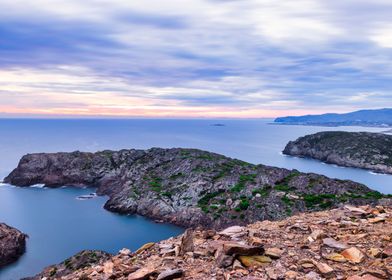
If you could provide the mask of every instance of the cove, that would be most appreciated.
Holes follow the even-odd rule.
[[[135,250],[145,243],[159,241],[182,233],[183,229],[172,225],[155,223],[155,222],[139,216],[124,216],[112,213],[102,208],[107,198],[105,197],[97,197],[85,200],[77,200],[78,196],[91,194],[95,189],[84,189],[68,187],[58,189],[38,188],[19,188],[3,184],[0,188],[0,220],[28,234],[26,253],[14,264],[0,270],[0,280],[14,280],[33,275],[39,272],[46,266],[60,262],[80,251],[86,249],[102,250],[111,253],[116,253],[124,247]]]

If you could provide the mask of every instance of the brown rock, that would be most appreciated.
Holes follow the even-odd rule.
[[[369,274],[366,274],[362,276],[361,279],[362,280],[384,280],[382,279]]]
[[[226,255],[260,255],[264,253],[264,247],[262,246],[251,246],[245,245],[235,242],[227,242],[223,243],[223,249]]]
[[[364,210],[360,208],[348,205],[347,204],[344,208],[347,210],[349,210],[351,212],[359,214],[366,214],[368,213]]]
[[[268,257],[266,256],[239,256],[238,258],[244,267],[256,267],[263,266],[267,265],[273,261]]]
[[[329,247],[342,250],[349,248],[347,247],[349,246],[332,238],[327,238],[323,239],[323,244]]]
[[[249,243],[254,246],[258,246],[263,245],[263,243],[262,239],[261,239],[257,237],[252,237],[249,239]]]
[[[387,220],[383,217],[374,217],[376,218],[372,218],[368,219],[369,222],[373,224],[378,223],[384,222]]]
[[[203,236],[201,236],[205,239],[209,239],[213,238],[216,234],[216,231],[214,230],[206,230],[203,232]]]
[[[372,257],[377,258],[381,256],[382,254],[381,250],[378,248],[370,248],[368,251],[368,255]]]
[[[334,253],[332,253],[325,256],[326,259],[338,262],[345,262],[347,261],[344,256],[340,255],[342,254]]]
[[[351,247],[351,248],[344,250],[341,254],[342,256],[351,262],[356,263],[361,263],[365,257],[365,255],[358,249],[354,247]]]
[[[151,242],[149,243],[144,244],[142,247],[140,247],[135,253],[136,255],[139,254],[155,245],[155,243]]]
[[[283,252],[284,251],[278,248],[268,248],[267,250],[266,248],[265,255],[270,257],[274,259],[276,259],[280,258]]]
[[[187,229],[183,235],[181,241],[180,251],[180,255],[183,255],[188,252],[193,252],[194,250],[194,244],[193,240],[194,236],[193,230],[189,229]]]
[[[310,236],[314,241],[319,239],[323,237],[325,235],[323,231],[318,229],[313,231],[312,232]]]
[[[221,247],[216,251],[215,256],[216,265],[220,268],[226,268],[232,265],[234,261],[234,256],[230,255],[228,255],[224,252],[223,247]]]
[[[388,257],[392,257],[392,246],[390,246],[386,247],[383,251],[383,255],[387,256]]]
[[[128,275],[128,280],[145,280],[149,279],[149,277],[156,273],[156,272],[155,268],[149,267],[145,267],[140,269],[135,272]]]
[[[328,277],[332,275],[334,271],[334,269],[327,264],[319,262],[316,262],[315,264],[317,268],[321,274]]]
[[[172,280],[177,278],[181,278],[183,276],[184,272],[180,269],[176,269],[172,270],[167,270],[159,274],[157,280]]]
[[[218,233],[221,235],[232,236],[242,234],[245,230],[245,228],[241,226],[233,226],[228,228]]]
[[[295,271],[289,270],[291,271],[287,271],[285,274],[285,279],[296,279],[298,275],[299,274]]]

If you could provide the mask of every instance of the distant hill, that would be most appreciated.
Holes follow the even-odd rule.
[[[278,124],[308,125],[335,126],[367,126],[388,127],[392,127],[392,108],[384,108],[386,109],[368,110],[362,110],[344,114],[339,114],[331,113],[319,115],[292,116],[276,118],[274,122]]]

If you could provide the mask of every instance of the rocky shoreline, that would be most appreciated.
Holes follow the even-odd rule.
[[[25,252],[27,235],[24,234],[18,230],[7,225],[3,223],[0,223],[0,268],[10,264],[14,262]]]
[[[73,186],[84,187],[97,187],[97,195],[106,195],[110,198],[105,205],[107,210],[127,214],[139,214],[153,219],[193,228],[200,226],[218,229],[233,225],[244,225],[262,220],[279,220],[300,212],[315,211],[337,207],[345,203],[356,205],[375,204],[383,195],[355,182],[327,178],[321,175],[301,173],[294,170],[251,164],[217,154],[194,149],[166,149],[155,148],[147,150],[104,151],[95,153],[74,152],[70,153],[38,154],[30,154],[23,157],[18,166],[4,181],[7,183],[23,187],[44,183],[47,187]]]
[[[392,135],[388,135],[380,133],[356,132],[350,132],[333,131],[329,132],[322,132],[301,137],[295,141],[289,142],[282,153],[288,155],[316,159],[326,163],[347,167],[351,167],[365,169],[379,173],[392,174]]]
[[[179,279],[194,280],[205,279],[224,280],[245,279],[252,280],[261,279],[270,280],[287,279],[310,280],[335,279],[358,280],[386,280],[392,278],[392,208],[387,205],[353,207],[348,205],[337,209],[321,212],[300,214],[278,222],[264,221],[244,226],[233,226],[221,231],[199,229],[186,231],[182,236],[172,238],[156,243],[148,243],[135,252],[123,248],[119,254],[111,257],[105,256],[91,264],[80,264],[82,269],[75,265],[75,257],[57,266],[50,267],[33,279],[60,279],[64,280],[83,279],[96,280],[107,279],[130,280],[164,280]],[[64,274],[64,266],[69,266]]]

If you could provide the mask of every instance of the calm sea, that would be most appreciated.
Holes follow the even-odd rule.
[[[27,153],[69,151],[95,151],[109,149],[113,150],[134,148],[143,149],[154,147],[178,147],[197,148],[215,152],[246,161],[322,174],[335,178],[348,179],[363,183],[376,190],[386,193],[392,193],[392,176],[374,174],[368,171],[323,164],[317,161],[283,156],[281,152],[287,142],[307,134],[328,130],[364,131],[379,132],[384,129],[354,127],[334,128],[303,126],[284,126],[270,125],[271,120],[130,120],[4,120],[0,121],[0,178],[5,177],[17,164],[21,156]],[[27,252],[17,263],[0,271],[0,280],[16,279],[36,273],[46,266],[58,262],[83,249],[100,249],[114,253],[124,247],[134,249],[146,242],[159,240],[181,233],[182,229],[170,225],[158,224],[137,216],[121,216],[107,212],[102,207],[105,201],[104,197],[84,201],[76,200],[77,196],[94,192],[90,189],[63,188],[59,189],[18,188],[2,185],[0,189],[0,221],[16,227],[29,234]],[[214,126],[221,123],[225,126]]]

